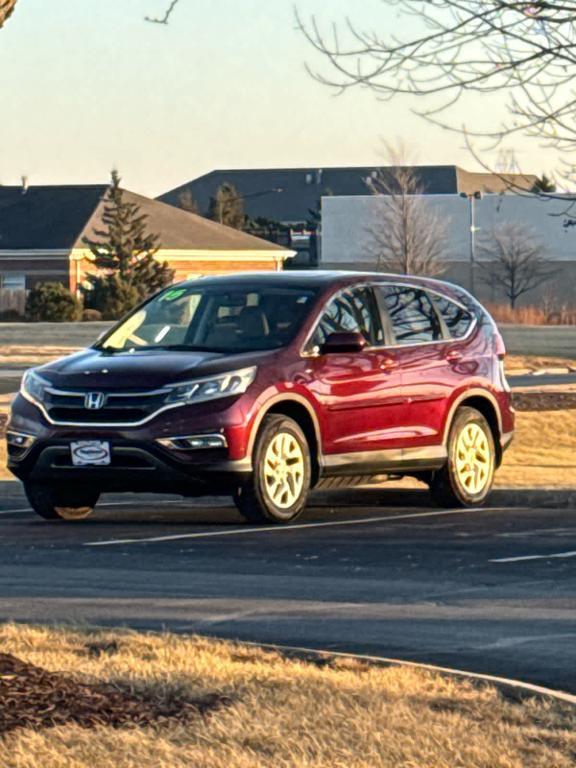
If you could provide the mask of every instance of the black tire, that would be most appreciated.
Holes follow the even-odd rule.
[[[447,462],[443,468],[433,473],[430,482],[430,490],[431,496],[435,503],[441,506],[458,507],[479,506],[486,500],[492,488],[496,464],[496,455],[494,435],[490,426],[486,419],[480,412],[473,408],[465,406],[457,410],[450,428],[447,447],[448,457]],[[481,489],[475,492],[467,486],[457,469],[457,462],[458,440],[465,428],[471,425],[475,425],[480,428],[485,435],[489,453],[486,476]]]
[[[25,490],[28,500],[34,511],[41,517],[47,520],[58,521],[75,521],[85,519],[92,514],[100,495],[98,492],[84,489],[66,489],[61,487],[41,484],[33,484],[25,483]]]
[[[236,492],[234,499],[236,506],[245,519],[254,523],[267,523],[286,524],[296,519],[304,511],[311,482],[311,462],[309,445],[303,431],[295,421],[283,415],[270,414],[264,418],[256,439],[253,454],[253,472],[250,481]],[[298,475],[298,480],[287,478],[289,489],[283,498],[277,503],[272,496],[270,473],[274,471],[269,465],[267,473],[266,455],[276,437],[280,439],[283,434],[297,442],[302,458],[301,471]],[[294,489],[296,497],[292,504],[285,506],[290,500],[289,495],[296,481],[297,485]],[[291,466],[287,460],[285,466]]]

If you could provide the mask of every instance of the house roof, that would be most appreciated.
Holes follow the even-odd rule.
[[[0,187],[0,250],[68,250],[81,245],[84,235],[93,236],[94,230],[101,228],[106,195],[109,185],[46,186],[14,187]],[[159,234],[162,248],[181,250],[243,251],[276,251],[290,253],[285,248],[155,200],[124,190],[125,199],[139,205],[142,212],[148,216],[148,231]]]
[[[130,191],[124,190],[124,199],[139,206],[141,213],[148,216],[148,230],[159,235],[161,246],[166,249],[228,251],[276,251],[289,253],[284,247],[245,233],[165,203],[139,195]],[[78,240],[79,247],[84,234],[93,237],[93,230],[102,228],[101,218],[106,204],[102,199]]]
[[[203,213],[207,212],[210,200],[223,182],[231,182],[244,198],[246,212],[252,217],[263,217],[282,222],[301,222],[310,219],[310,210],[317,210],[322,196],[332,195],[343,196],[369,195],[368,181],[375,174],[390,171],[390,167],[374,166],[353,167],[264,169],[215,170],[161,195],[158,199],[177,206],[184,191],[189,190]],[[454,165],[413,166],[426,194],[457,194],[461,192],[500,192],[506,189],[506,183],[496,175],[468,172]],[[532,186],[536,176],[522,176],[510,174],[510,179],[529,180],[528,189]]]
[[[109,185],[71,185],[69,186],[33,186],[24,191],[23,187],[0,186],[0,250],[16,250],[25,249],[34,250],[71,249],[107,190]]]

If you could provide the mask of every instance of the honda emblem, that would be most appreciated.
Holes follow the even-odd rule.
[[[106,400],[104,393],[98,392],[93,392],[85,394],[84,405],[85,408],[91,410],[99,410],[103,408],[105,404]]]

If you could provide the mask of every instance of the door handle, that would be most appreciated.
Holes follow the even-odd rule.
[[[446,355],[446,360],[449,362],[457,362],[461,360],[462,358],[462,354],[460,351],[456,350],[450,350]]]
[[[383,361],[380,365],[380,369],[383,371],[388,372],[398,368],[398,363],[395,359],[388,358]]]

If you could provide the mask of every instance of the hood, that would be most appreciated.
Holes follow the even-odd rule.
[[[226,372],[264,363],[277,355],[278,351],[253,352],[234,354],[194,351],[145,350],[133,352],[112,353],[90,348],[37,368],[38,373],[58,388],[78,388],[129,391],[155,389],[166,385]]]

